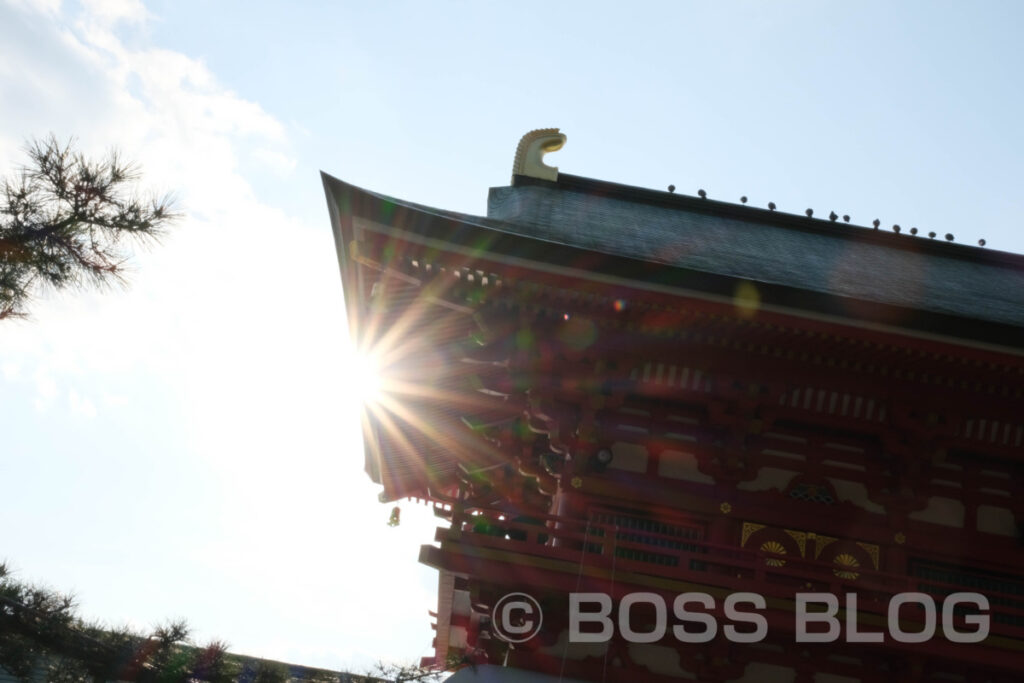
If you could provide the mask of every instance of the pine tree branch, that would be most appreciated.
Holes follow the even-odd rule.
[[[5,179],[3,183],[3,203],[0,207],[0,319],[27,316],[26,308],[41,283],[56,288],[123,281],[123,266],[129,255],[123,245],[126,240],[141,243],[160,239],[169,225],[179,217],[169,196],[140,199],[131,186],[141,176],[138,167],[124,161],[115,150],[103,161],[91,161],[73,150],[73,140],[61,144],[52,134],[44,140],[32,142],[25,148],[30,162],[20,170],[16,180]]]

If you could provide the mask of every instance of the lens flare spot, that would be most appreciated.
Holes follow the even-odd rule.
[[[589,319],[581,318],[573,318],[564,323],[559,329],[557,333],[559,339],[567,346],[574,350],[579,351],[584,350],[593,344],[597,337],[598,333],[596,325]]]
[[[625,310],[627,306],[627,303],[625,299],[616,299],[613,304],[613,307],[616,312],[621,312]]]
[[[519,350],[525,350],[530,348],[533,346],[534,340],[533,334],[527,329],[521,329],[516,334],[516,345]]]
[[[761,299],[759,291],[755,285],[749,281],[740,281],[734,290],[733,303],[740,317],[747,318],[753,317],[759,309]]]

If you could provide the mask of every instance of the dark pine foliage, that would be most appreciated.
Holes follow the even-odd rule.
[[[134,186],[139,177],[139,169],[112,151],[104,160],[94,161],[75,151],[71,142],[61,143],[52,135],[46,139],[29,143],[26,149],[29,161],[19,172],[3,181],[0,211],[0,319],[25,316],[31,297],[43,287],[59,288],[122,283],[127,255],[124,244],[130,241],[143,242],[158,239],[175,216],[169,197],[143,199],[135,193]]]
[[[47,683],[88,683],[96,681],[134,681],[140,683],[226,683],[238,679],[238,663],[227,655],[225,643],[215,641],[204,647],[193,646],[188,641],[188,630],[184,622],[174,622],[158,628],[148,636],[125,628],[111,629],[88,623],[78,617],[74,600],[69,596],[14,580],[5,564],[0,564],[0,668],[25,681],[34,680],[43,672]]]

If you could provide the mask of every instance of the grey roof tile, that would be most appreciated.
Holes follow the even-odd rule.
[[[553,184],[530,184],[491,188],[487,217],[513,224],[521,234],[586,249],[700,271],[867,301],[1024,327],[1024,267],[1014,266],[1014,255],[1001,254],[1005,259],[982,257],[980,249],[958,245],[929,243],[923,238],[875,232],[868,229],[794,216],[770,214],[778,224],[765,219],[766,210],[735,206],[730,216],[559,188]],[[785,221],[808,224],[796,229]]]

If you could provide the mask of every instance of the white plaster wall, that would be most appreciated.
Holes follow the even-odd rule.
[[[694,454],[668,449],[660,452],[659,459],[658,475],[663,477],[701,483],[714,484],[714,478],[699,471],[697,458]]]
[[[862,483],[839,479],[832,478],[828,478],[829,483],[833,486],[840,501],[849,502],[867,511],[871,512],[885,514],[885,508],[868,499],[868,492],[866,486]]]
[[[1009,536],[1015,536],[1017,532],[1017,526],[1012,511],[1006,508],[983,504],[978,506],[977,513],[977,530],[984,532]]]
[[[860,683],[861,679],[857,678],[825,673],[815,673],[815,683]]]
[[[623,442],[615,442],[611,447],[613,458],[608,468],[641,473],[646,472],[647,468],[648,454],[646,448],[642,445]]]
[[[540,647],[536,651],[560,658],[564,655],[567,659],[580,660],[589,657],[603,657],[608,649],[608,642],[598,643],[568,643],[569,633],[567,629],[560,631],[558,640],[550,646]]]
[[[453,590],[452,607],[451,614],[462,615],[469,615],[471,612],[471,605],[470,592],[463,590]]]
[[[964,504],[960,501],[945,497],[934,496],[929,499],[927,507],[922,510],[910,513],[909,518],[962,529],[964,525],[965,509]]]
[[[640,644],[634,643],[629,645],[629,657],[635,662],[641,662],[651,673],[687,680],[695,680],[695,676],[681,668],[678,651],[673,647],[650,644]]]
[[[771,467],[763,467],[758,470],[757,477],[750,481],[740,482],[736,487],[742,490],[753,491],[762,491],[774,489],[785,490],[791,480],[800,473],[794,471]]]
[[[790,668],[764,663],[753,662],[748,664],[742,677],[737,679],[731,679],[730,683],[793,683],[795,676],[795,670]]]

